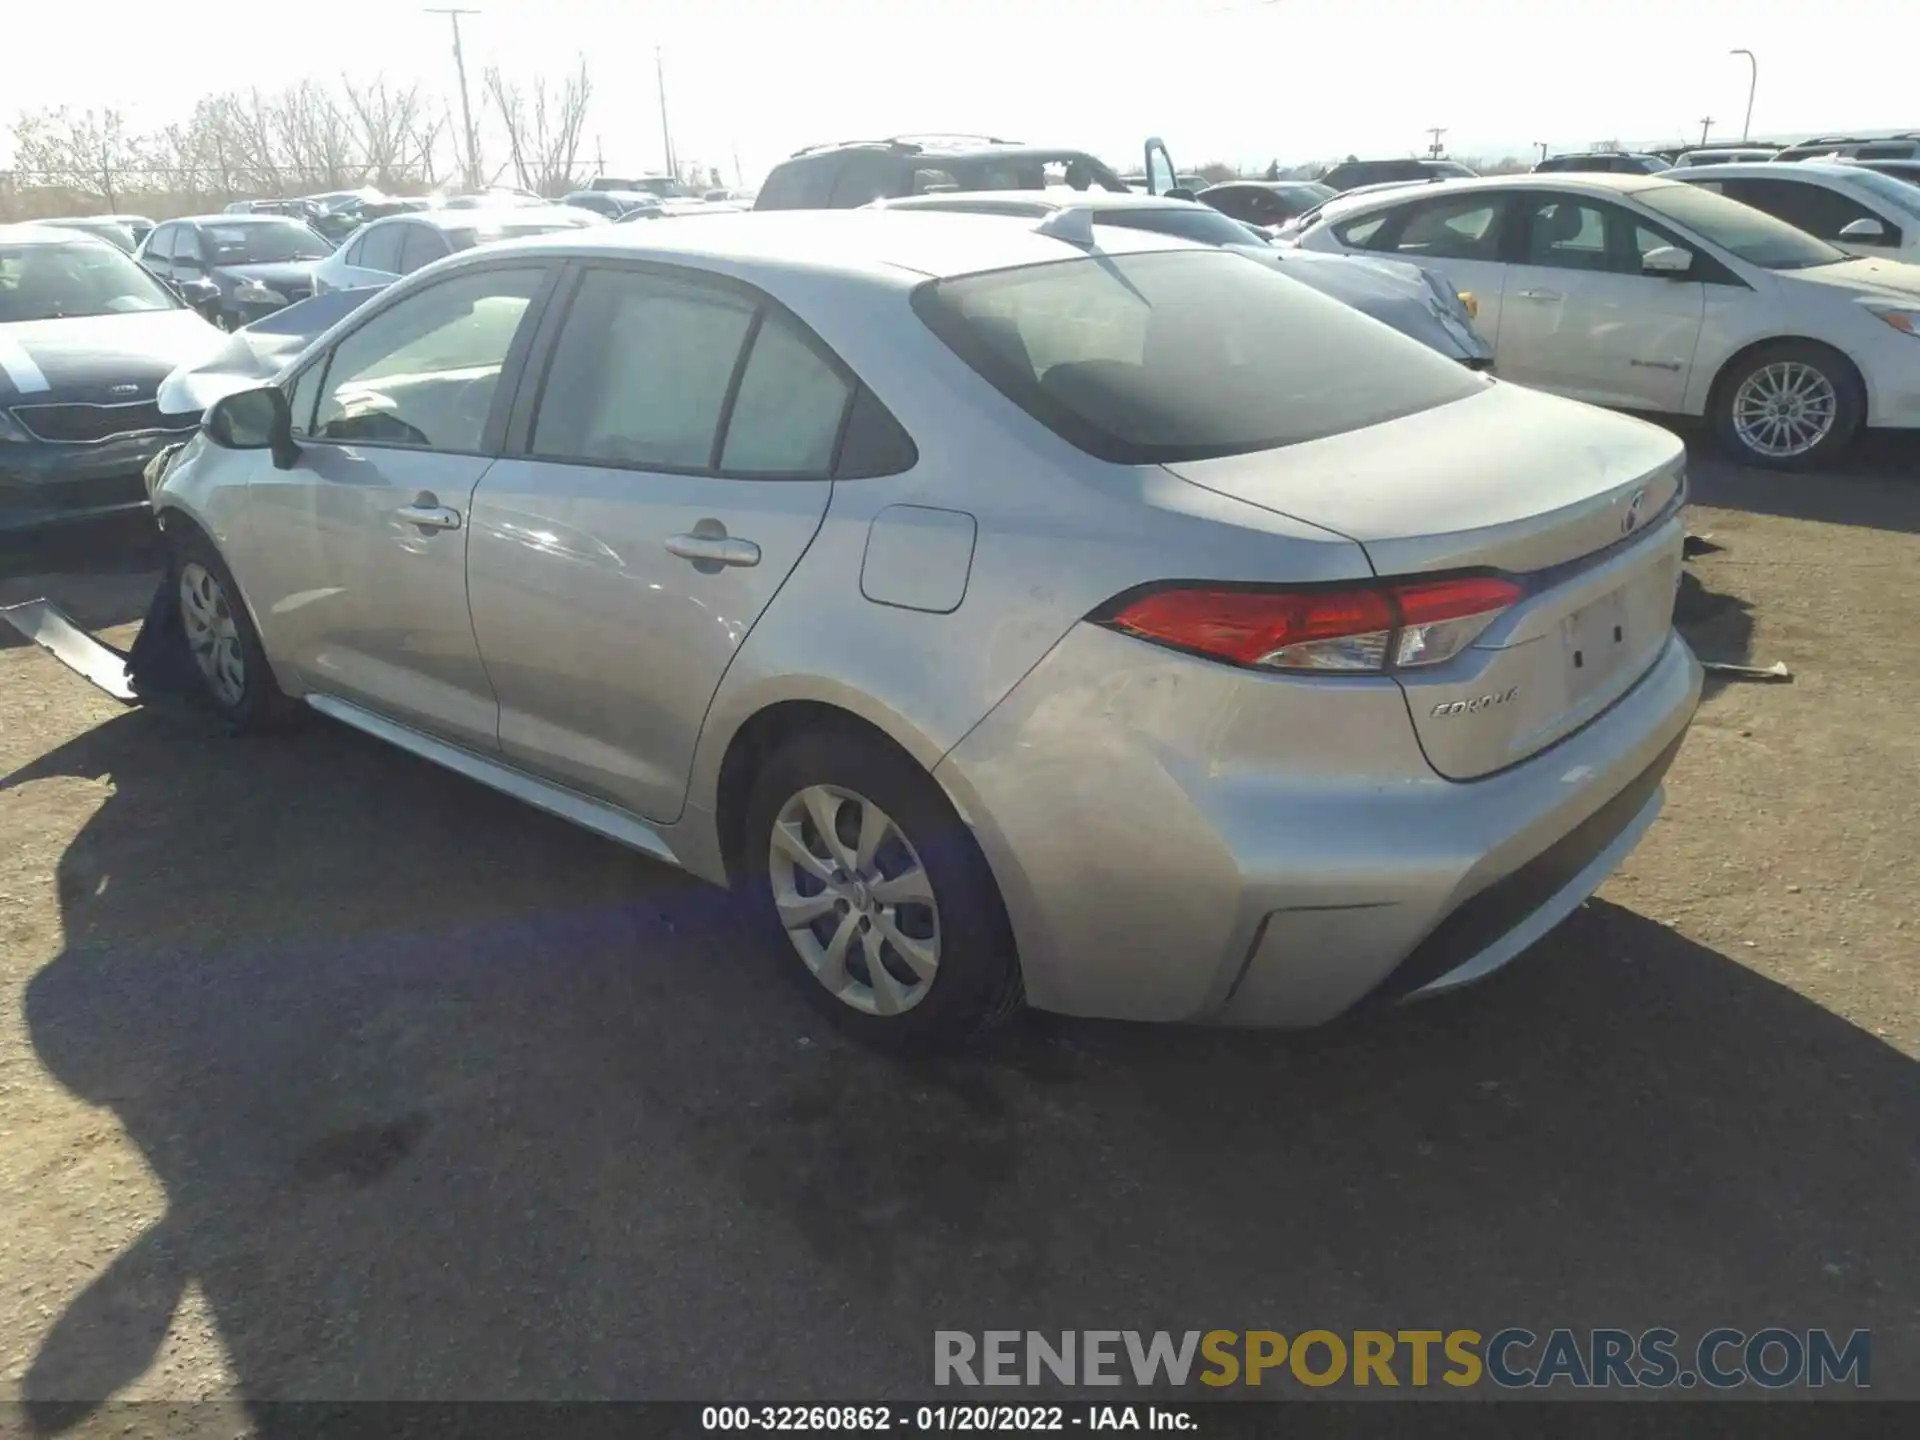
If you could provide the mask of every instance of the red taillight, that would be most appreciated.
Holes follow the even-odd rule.
[[[1142,594],[1096,619],[1110,628],[1233,663],[1275,669],[1364,672],[1440,663],[1462,650],[1523,593],[1518,585],[1495,576],[1407,581],[1327,590],[1231,589],[1175,586]]]

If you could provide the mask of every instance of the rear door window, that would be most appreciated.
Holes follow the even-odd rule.
[[[530,449],[536,457],[681,472],[700,472],[712,468],[725,407],[756,312],[755,304],[729,291],[651,273],[592,269],[583,276],[552,355],[532,431]]]
[[[829,205],[839,165],[838,155],[824,155],[790,160],[774,168],[763,184],[755,200],[755,209],[825,208]]]
[[[853,389],[812,341],[782,316],[768,311],[758,326],[727,423],[719,467],[726,474],[758,475],[827,476]]]
[[[350,259],[348,263],[386,274],[400,274],[399,259],[404,227],[396,223],[372,226],[358,244],[359,256],[357,260]]]
[[[903,193],[907,178],[904,162],[889,151],[851,151],[842,157],[840,172],[834,184],[830,203],[833,208],[856,208],[877,199],[894,197]]]
[[[450,248],[441,233],[435,227],[421,223],[410,223],[398,228],[404,232],[397,270],[401,274],[410,274],[428,264],[449,254]]]

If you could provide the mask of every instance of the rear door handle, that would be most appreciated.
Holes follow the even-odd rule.
[[[730,537],[693,534],[680,534],[669,537],[665,543],[666,550],[679,557],[697,562],[705,562],[726,566],[750,567],[759,564],[761,557],[760,547],[751,541]]]
[[[1548,290],[1529,289],[1519,292],[1519,298],[1538,301],[1554,302],[1564,299],[1561,293]]]
[[[426,504],[414,504],[400,507],[395,512],[397,519],[424,529],[437,530],[457,530],[462,524],[460,513],[450,507]]]

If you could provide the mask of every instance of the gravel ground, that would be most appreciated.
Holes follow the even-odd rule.
[[[910,1065],[855,1050],[821,1027],[738,943],[718,892],[332,725],[277,740],[222,739],[180,719],[124,709],[27,645],[0,647],[0,1386],[41,1430],[100,1429],[99,1397],[875,1397],[926,1391],[935,1329],[1672,1326],[1872,1328],[1876,1394],[1920,1395],[1920,925],[1913,902],[1919,806],[1920,446],[1875,444],[1849,474],[1786,480],[1697,460],[1697,529],[1722,548],[1690,564],[1682,622],[1704,655],[1792,666],[1793,684],[1715,687],[1673,771],[1664,818],[1597,899],[1500,979],[1457,998],[1304,1036],[1030,1020],[986,1058]],[[152,587],[135,530],[14,548],[0,573],[0,602],[43,592],[123,641]]]

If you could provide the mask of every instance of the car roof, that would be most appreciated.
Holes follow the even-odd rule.
[[[1258,178],[1238,178],[1208,185],[1199,193],[1203,194],[1209,191],[1236,188],[1245,188],[1272,191],[1307,188],[1327,189],[1320,181],[1312,179],[1270,180]]]
[[[540,206],[507,206],[417,210],[380,218],[369,223],[368,227],[408,222],[425,223],[444,230],[484,227],[490,224],[525,224],[556,212],[568,222],[585,228],[592,223],[579,221],[575,213],[578,207],[553,204]]]
[[[1083,208],[1096,211],[1122,209],[1133,211],[1149,209],[1172,210],[1212,210],[1198,202],[1136,192],[1117,192],[1101,190],[1077,191],[1068,188],[1052,187],[1041,190],[936,191],[914,196],[886,199],[871,205],[875,209],[940,209],[944,203],[993,202],[1002,205],[1029,205],[1052,211],[1069,208]]]
[[[66,244],[108,245],[91,231],[69,227],[49,221],[0,224],[0,241],[9,245]]]
[[[162,224],[175,223],[229,227],[237,225],[276,225],[290,223],[305,225],[304,219],[297,215],[274,213],[216,213],[178,217],[172,221],[163,221]],[[277,203],[296,203],[292,202],[272,202]]]
[[[953,158],[1017,156],[1082,155],[1092,156],[1092,152],[1081,147],[1048,145],[984,136],[901,136],[888,138],[835,141],[802,148],[786,158],[794,160],[859,150],[896,153],[904,157],[921,156]]]
[[[1684,177],[1695,174],[1706,175],[1717,179],[1749,177],[1790,178],[1796,173],[1844,179],[1856,174],[1861,167],[1856,165],[1845,165],[1819,160],[1804,160],[1788,162],[1766,161],[1731,162],[1702,166],[1682,166],[1665,173],[1671,177]]]
[[[1390,194],[1387,189],[1344,194],[1324,203],[1315,214],[1315,223],[1375,207],[1385,207],[1409,199],[1507,189],[1543,189],[1561,192],[1600,194],[1630,194],[1684,183],[1670,179],[1671,171],[1649,174],[1584,171],[1558,171],[1552,172],[1452,178],[1424,184],[1416,182],[1390,187],[1396,193]]]
[[[673,223],[607,226],[500,242],[475,253],[497,258],[504,254],[549,251],[597,254],[627,254],[737,272],[779,271],[850,276],[900,283],[1061,261],[1088,253],[1069,242],[1040,233],[1022,217],[938,212],[907,214],[892,210],[846,210],[734,211],[679,217]],[[1106,254],[1213,248],[1154,232],[1104,229],[1097,249]]]

